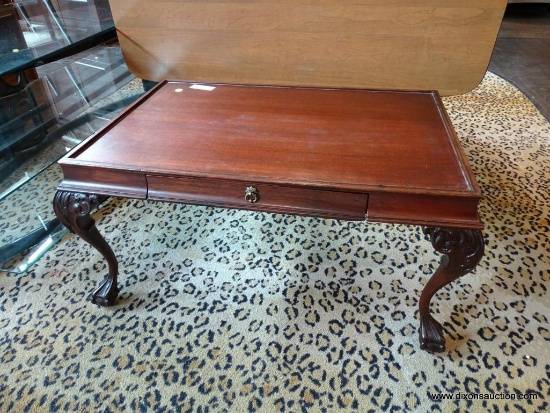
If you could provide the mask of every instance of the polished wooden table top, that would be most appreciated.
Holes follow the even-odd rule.
[[[287,188],[332,191],[337,195],[348,193],[368,195],[362,210],[340,215],[336,212],[327,216],[378,221],[475,228],[482,228],[476,209],[481,195],[437,92],[393,92],[379,91],[192,84],[184,82],[164,82],[110,125],[68,155],[61,163],[65,176],[61,189],[142,198],[159,199],[234,207],[240,207],[223,196],[224,185],[281,185]],[[277,210],[274,200],[271,206],[262,208],[262,202],[242,207],[278,212],[293,212],[285,209]],[[209,197],[197,199],[189,195],[178,197],[177,192],[207,192]],[[202,187],[191,189],[186,181],[169,181],[169,178],[195,179]],[[350,200],[361,204],[362,199]]]

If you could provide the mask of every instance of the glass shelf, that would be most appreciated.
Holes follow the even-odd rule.
[[[0,76],[36,66],[42,63],[52,61],[63,55],[68,56],[76,47],[83,51],[83,43],[95,42],[95,44],[115,37],[114,25],[109,5],[108,0],[0,0],[0,26],[2,27],[0,39]]]
[[[99,46],[85,52],[36,69],[38,78],[16,93],[0,98],[0,211],[0,270],[18,273],[24,272],[67,232],[58,224],[53,212],[52,202],[56,186],[62,181],[62,173],[55,161],[106,124],[143,93],[142,82],[129,73],[118,46]]]
[[[53,194],[62,177],[57,160],[108,122],[143,93],[142,83],[129,73],[118,46],[95,46],[117,38],[108,0],[0,0],[0,212],[0,271],[23,273],[67,232],[54,217],[52,206]]]
[[[99,46],[86,52],[40,68],[39,72],[41,76],[19,92],[0,98],[0,171],[0,201],[8,196],[60,158],[71,149],[104,125],[131,102],[141,95],[141,89],[135,90],[123,87],[135,78],[128,71],[118,47]]]

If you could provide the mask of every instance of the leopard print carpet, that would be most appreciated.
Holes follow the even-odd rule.
[[[113,308],[99,308],[86,301],[87,294],[107,272],[101,256],[77,237],[68,235],[25,275],[0,274],[0,412],[252,412],[541,412],[550,410],[549,249],[550,125],[521,93],[499,77],[489,74],[473,93],[443,99],[485,196],[479,209],[486,226],[486,254],[477,269],[441,291],[432,301],[433,316],[443,322],[447,335],[447,352],[435,355],[419,350],[417,298],[440,259],[418,227],[350,222],[120,199],[111,200],[96,216],[98,226],[120,258],[120,298]]]

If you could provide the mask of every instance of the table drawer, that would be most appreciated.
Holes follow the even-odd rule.
[[[200,178],[180,178],[155,175],[147,175],[148,191],[148,199],[175,202],[264,211],[269,212],[284,213],[351,220],[364,220],[367,208],[368,195],[364,193],[356,193],[273,184],[216,179]]]

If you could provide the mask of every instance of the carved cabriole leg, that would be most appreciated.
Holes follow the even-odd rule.
[[[117,284],[118,264],[115,256],[111,248],[96,228],[94,219],[90,216],[91,210],[108,198],[107,197],[93,194],[86,194],[61,191],[57,191],[53,202],[54,210],[59,220],[72,232],[78,235],[101,253],[108,263],[109,273],[94,291],[90,294],[89,299],[94,303],[101,306],[110,306],[114,304],[119,291]]]
[[[478,230],[434,228],[424,227],[424,233],[428,235],[435,250],[443,254],[439,266],[424,288],[419,301],[420,323],[419,335],[421,349],[433,352],[443,352],[445,348],[445,342],[442,325],[432,317],[430,311],[430,300],[437,291],[458,278],[472,271],[480,261],[484,253],[484,242],[482,233]]]

